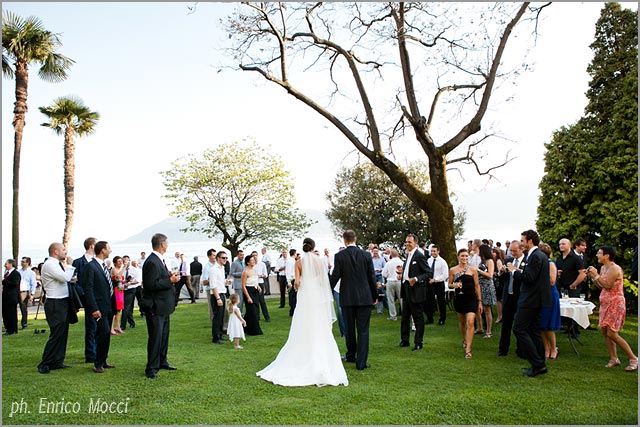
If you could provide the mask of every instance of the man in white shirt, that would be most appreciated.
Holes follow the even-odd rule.
[[[211,287],[209,274],[210,270],[216,263],[216,249],[209,249],[207,252],[208,261],[203,267],[202,274],[200,278],[200,282],[205,293],[205,294],[210,295],[211,293]],[[210,321],[213,321],[214,313],[212,305],[209,300],[209,311]],[[225,293],[226,296],[226,290]]]
[[[285,273],[287,284],[288,293],[289,299],[289,315],[292,316],[295,310],[297,299],[297,292],[293,284],[295,277],[296,249],[289,249],[289,256],[286,261]]]
[[[288,253],[286,249],[283,249],[281,253],[281,257],[277,260],[275,270],[277,273],[277,277],[279,285],[280,295],[280,303],[279,308],[285,308],[285,298],[287,287],[286,273],[285,272],[286,268],[286,264],[288,257]]]
[[[138,267],[137,269],[138,263],[135,259],[132,263],[129,256],[125,255],[123,257],[125,264],[125,296],[124,307],[121,319],[121,324],[120,329],[125,330],[128,323],[131,329],[135,327],[135,321],[133,316],[134,302],[141,283],[141,271]]]
[[[21,314],[21,329],[26,330],[28,325],[27,321],[28,317],[28,312],[27,308],[30,301],[33,301],[33,297],[36,287],[36,275],[31,269],[31,257],[22,257],[21,262],[21,268],[17,271],[21,274],[20,293],[20,299],[19,299]]]
[[[261,262],[265,264],[266,270],[266,277],[264,280],[264,295],[271,295],[270,288],[270,284],[269,277],[271,270],[272,258],[268,253],[266,247],[263,247],[261,250],[262,257]]]
[[[213,309],[212,328],[212,342],[215,344],[223,344],[223,326],[225,307],[226,286],[228,283],[225,273],[225,265],[228,257],[225,251],[220,251],[215,254],[215,263],[207,270],[207,279],[210,290],[210,305]]]
[[[64,362],[67,345],[69,325],[69,298],[70,294],[68,282],[70,282],[74,274],[75,268],[71,266],[65,266],[67,252],[62,243],[51,243],[48,250],[49,257],[43,265],[41,275],[42,287],[46,294],[46,298],[44,306],[46,319],[50,329],[50,334],[44,349],[41,362],[38,366],[38,371],[43,374],[48,374],[50,370],[57,369],[70,368]]]
[[[256,261],[254,268],[258,276],[258,283],[263,292],[258,292],[259,298],[259,306],[265,320],[265,322],[270,322],[270,316],[266,304],[264,296],[265,294],[265,286],[264,282],[267,277],[267,272],[266,265],[262,262],[258,261],[258,255],[257,251],[252,251],[251,255],[253,256]]]
[[[431,246],[431,258],[427,261],[433,273],[433,278],[429,280],[429,284],[433,290],[434,295],[437,299],[437,303],[439,314],[439,320],[438,325],[440,326],[444,325],[446,318],[446,312],[445,291],[446,283],[448,279],[449,271],[448,265],[444,259],[440,255],[440,250],[439,246],[435,244]],[[428,318],[433,322],[433,314],[435,307],[432,305],[427,313]]]
[[[386,281],[386,295],[389,308],[389,316],[388,320],[397,320],[397,311],[395,303],[396,301],[400,301],[400,310],[402,309],[401,288],[401,273],[404,262],[399,256],[397,249],[390,249],[390,259],[386,264],[382,272],[382,276]]]

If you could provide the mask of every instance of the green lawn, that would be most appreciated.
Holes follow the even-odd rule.
[[[48,335],[33,334],[33,327],[48,328],[42,314],[36,322],[31,318],[29,330],[12,337],[2,337],[2,424],[483,424],[638,424],[638,374],[622,371],[628,360],[620,354],[623,366],[605,370],[608,355],[600,331],[583,331],[579,356],[573,353],[564,334],[558,334],[559,360],[548,362],[549,374],[534,378],[523,377],[520,369],[528,364],[513,354],[502,358],[496,356],[500,324],[495,329],[494,338],[486,340],[477,335],[473,347],[473,359],[464,359],[460,336],[451,311],[446,326],[427,325],[424,350],[414,353],[406,348],[398,348],[400,323],[386,320],[387,315],[371,315],[370,369],[358,372],[353,364],[345,364],[350,386],[287,388],[274,385],[256,377],[255,373],[272,361],[287,337],[290,320],[287,309],[278,309],[276,299],[269,299],[272,322],[261,324],[265,334],[259,337],[248,337],[241,351],[233,350],[231,342],[223,346],[211,344],[207,308],[204,303],[180,305],[173,316],[168,360],[179,369],[173,372],[161,371],[156,381],[144,377],[146,358],[146,330],[144,319],[136,318],[138,326],[112,339],[109,361],[118,367],[101,375],[91,372],[92,365],[83,363],[83,319],[71,328],[66,362],[74,368],[54,371],[47,375],[38,374],[37,367]],[[622,334],[637,350],[637,316],[629,316]],[[90,405],[102,401],[113,404],[112,409],[123,413],[88,413]],[[47,405],[57,403],[59,413],[46,413]],[[337,337],[342,352],[345,342]],[[592,326],[598,323],[592,316]]]

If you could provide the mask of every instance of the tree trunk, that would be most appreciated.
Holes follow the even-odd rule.
[[[74,210],[74,197],[75,185],[74,181],[75,167],[75,163],[74,159],[75,153],[75,133],[72,126],[68,126],[65,130],[64,157],[64,178],[65,200],[65,223],[62,241],[63,246],[67,248],[70,238],[71,230],[73,222]]]
[[[16,98],[13,123],[15,135],[14,140],[13,175],[13,191],[12,214],[12,255],[15,260],[19,259],[19,183],[21,150],[21,146],[25,121],[25,116],[28,109],[27,103],[28,71],[27,63],[17,60],[15,73],[16,83],[15,94]]]

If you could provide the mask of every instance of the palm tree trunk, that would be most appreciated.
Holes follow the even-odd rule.
[[[16,79],[14,117],[13,123],[15,135],[14,140],[13,175],[13,190],[12,213],[12,251],[13,259],[19,259],[19,193],[21,146],[25,121],[25,115],[28,110],[27,102],[28,72],[28,68],[25,62],[17,61],[15,73]]]
[[[70,237],[73,222],[74,208],[74,195],[75,185],[74,181],[75,167],[74,155],[75,157],[75,132],[71,126],[67,126],[65,133],[64,156],[64,178],[65,200],[65,223],[62,243],[65,248],[67,248]]]

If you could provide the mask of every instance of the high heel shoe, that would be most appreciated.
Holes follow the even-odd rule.
[[[605,368],[611,368],[617,366],[621,364],[620,360],[617,358],[615,359],[611,359],[605,366]],[[636,359],[636,363],[637,365],[637,361]]]
[[[110,334],[114,336],[117,335],[117,332],[113,331],[110,331]]]
[[[559,349],[557,346],[555,349],[555,356],[551,356],[550,354],[549,358],[551,360],[556,360],[558,357]]]
[[[634,371],[638,369],[638,359],[636,358],[635,360],[631,360],[630,359],[629,364],[624,370],[628,372]]]

